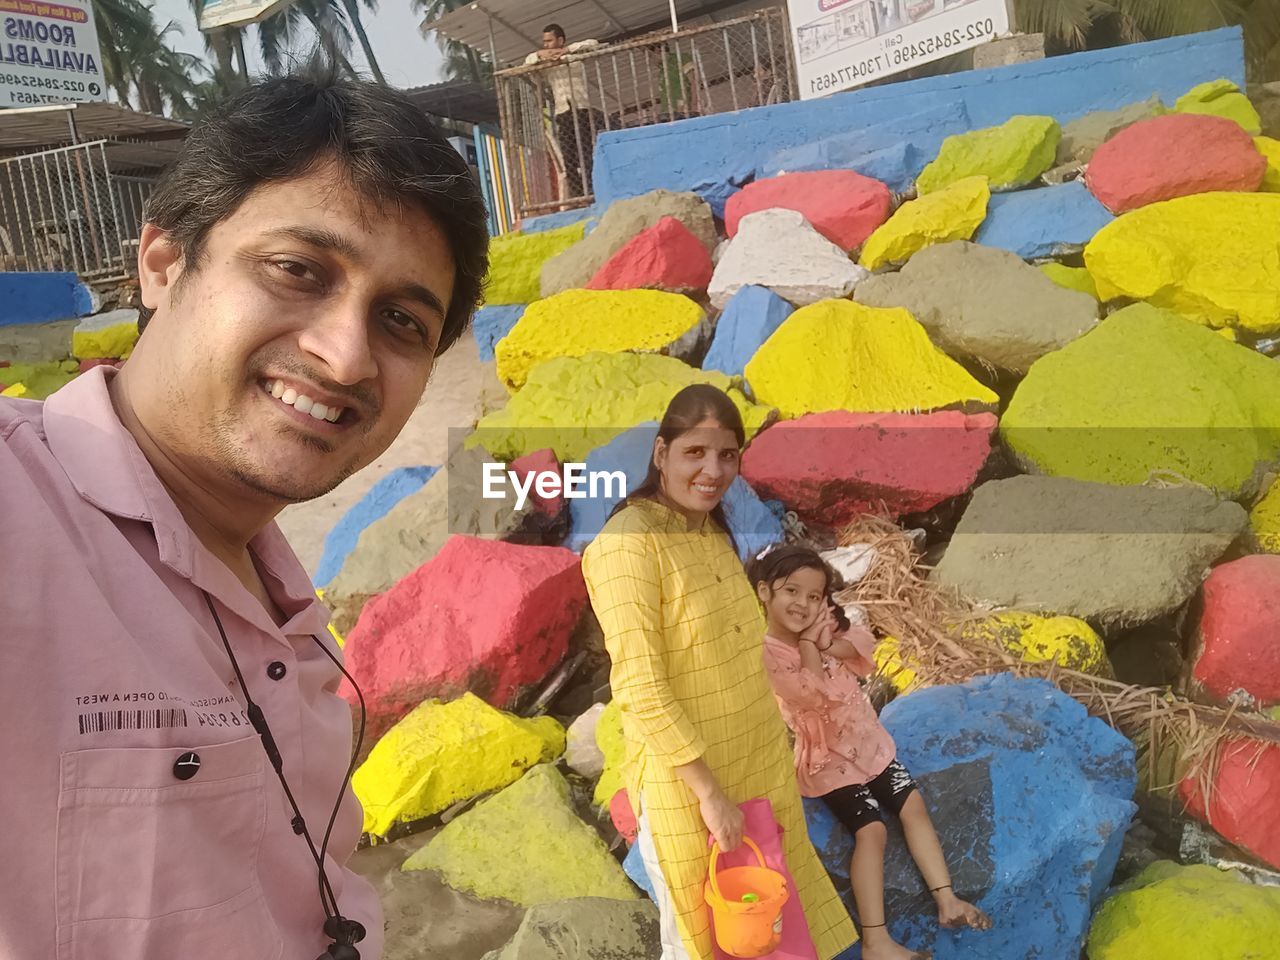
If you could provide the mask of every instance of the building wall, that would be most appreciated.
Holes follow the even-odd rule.
[[[0,272],[0,326],[37,323],[85,316],[94,312],[95,306],[93,297],[88,287],[80,281],[75,273]]]

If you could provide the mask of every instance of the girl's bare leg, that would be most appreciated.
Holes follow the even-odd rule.
[[[879,821],[874,821],[857,829],[851,864],[851,884],[861,923],[863,960],[929,960],[932,954],[915,952],[899,944],[891,938],[887,929],[884,902],[884,858],[887,836],[885,825]]]
[[[940,843],[920,793],[912,791],[899,814],[908,848],[937,904],[939,924],[946,928],[967,927],[980,930],[990,929],[993,921],[976,906],[958,898],[951,887],[951,880]]]

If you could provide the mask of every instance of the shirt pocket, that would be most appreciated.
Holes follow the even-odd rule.
[[[281,955],[284,943],[264,904],[258,872],[258,859],[266,823],[265,754],[257,737],[193,748],[200,765],[189,779],[180,779],[178,759],[188,752],[182,748],[105,748],[71,752],[61,755],[57,829],[56,897],[58,960],[99,960],[104,957],[158,960],[199,956],[249,956],[271,960]]]

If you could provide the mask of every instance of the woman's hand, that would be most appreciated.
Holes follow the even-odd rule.
[[[724,792],[718,788],[700,799],[700,813],[706,827],[719,845],[721,850],[727,852],[734,850],[740,845],[744,826],[744,817],[738,806],[731,801]]]

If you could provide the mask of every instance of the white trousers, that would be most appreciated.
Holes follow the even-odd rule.
[[[654,899],[660,915],[661,960],[690,960],[679,932],[675,906],[671,898],[657,855],[648,821],[643,806],[638,819],[638,833],[636,842],[639,846],[642,859],[649,880],[654,890]]]

